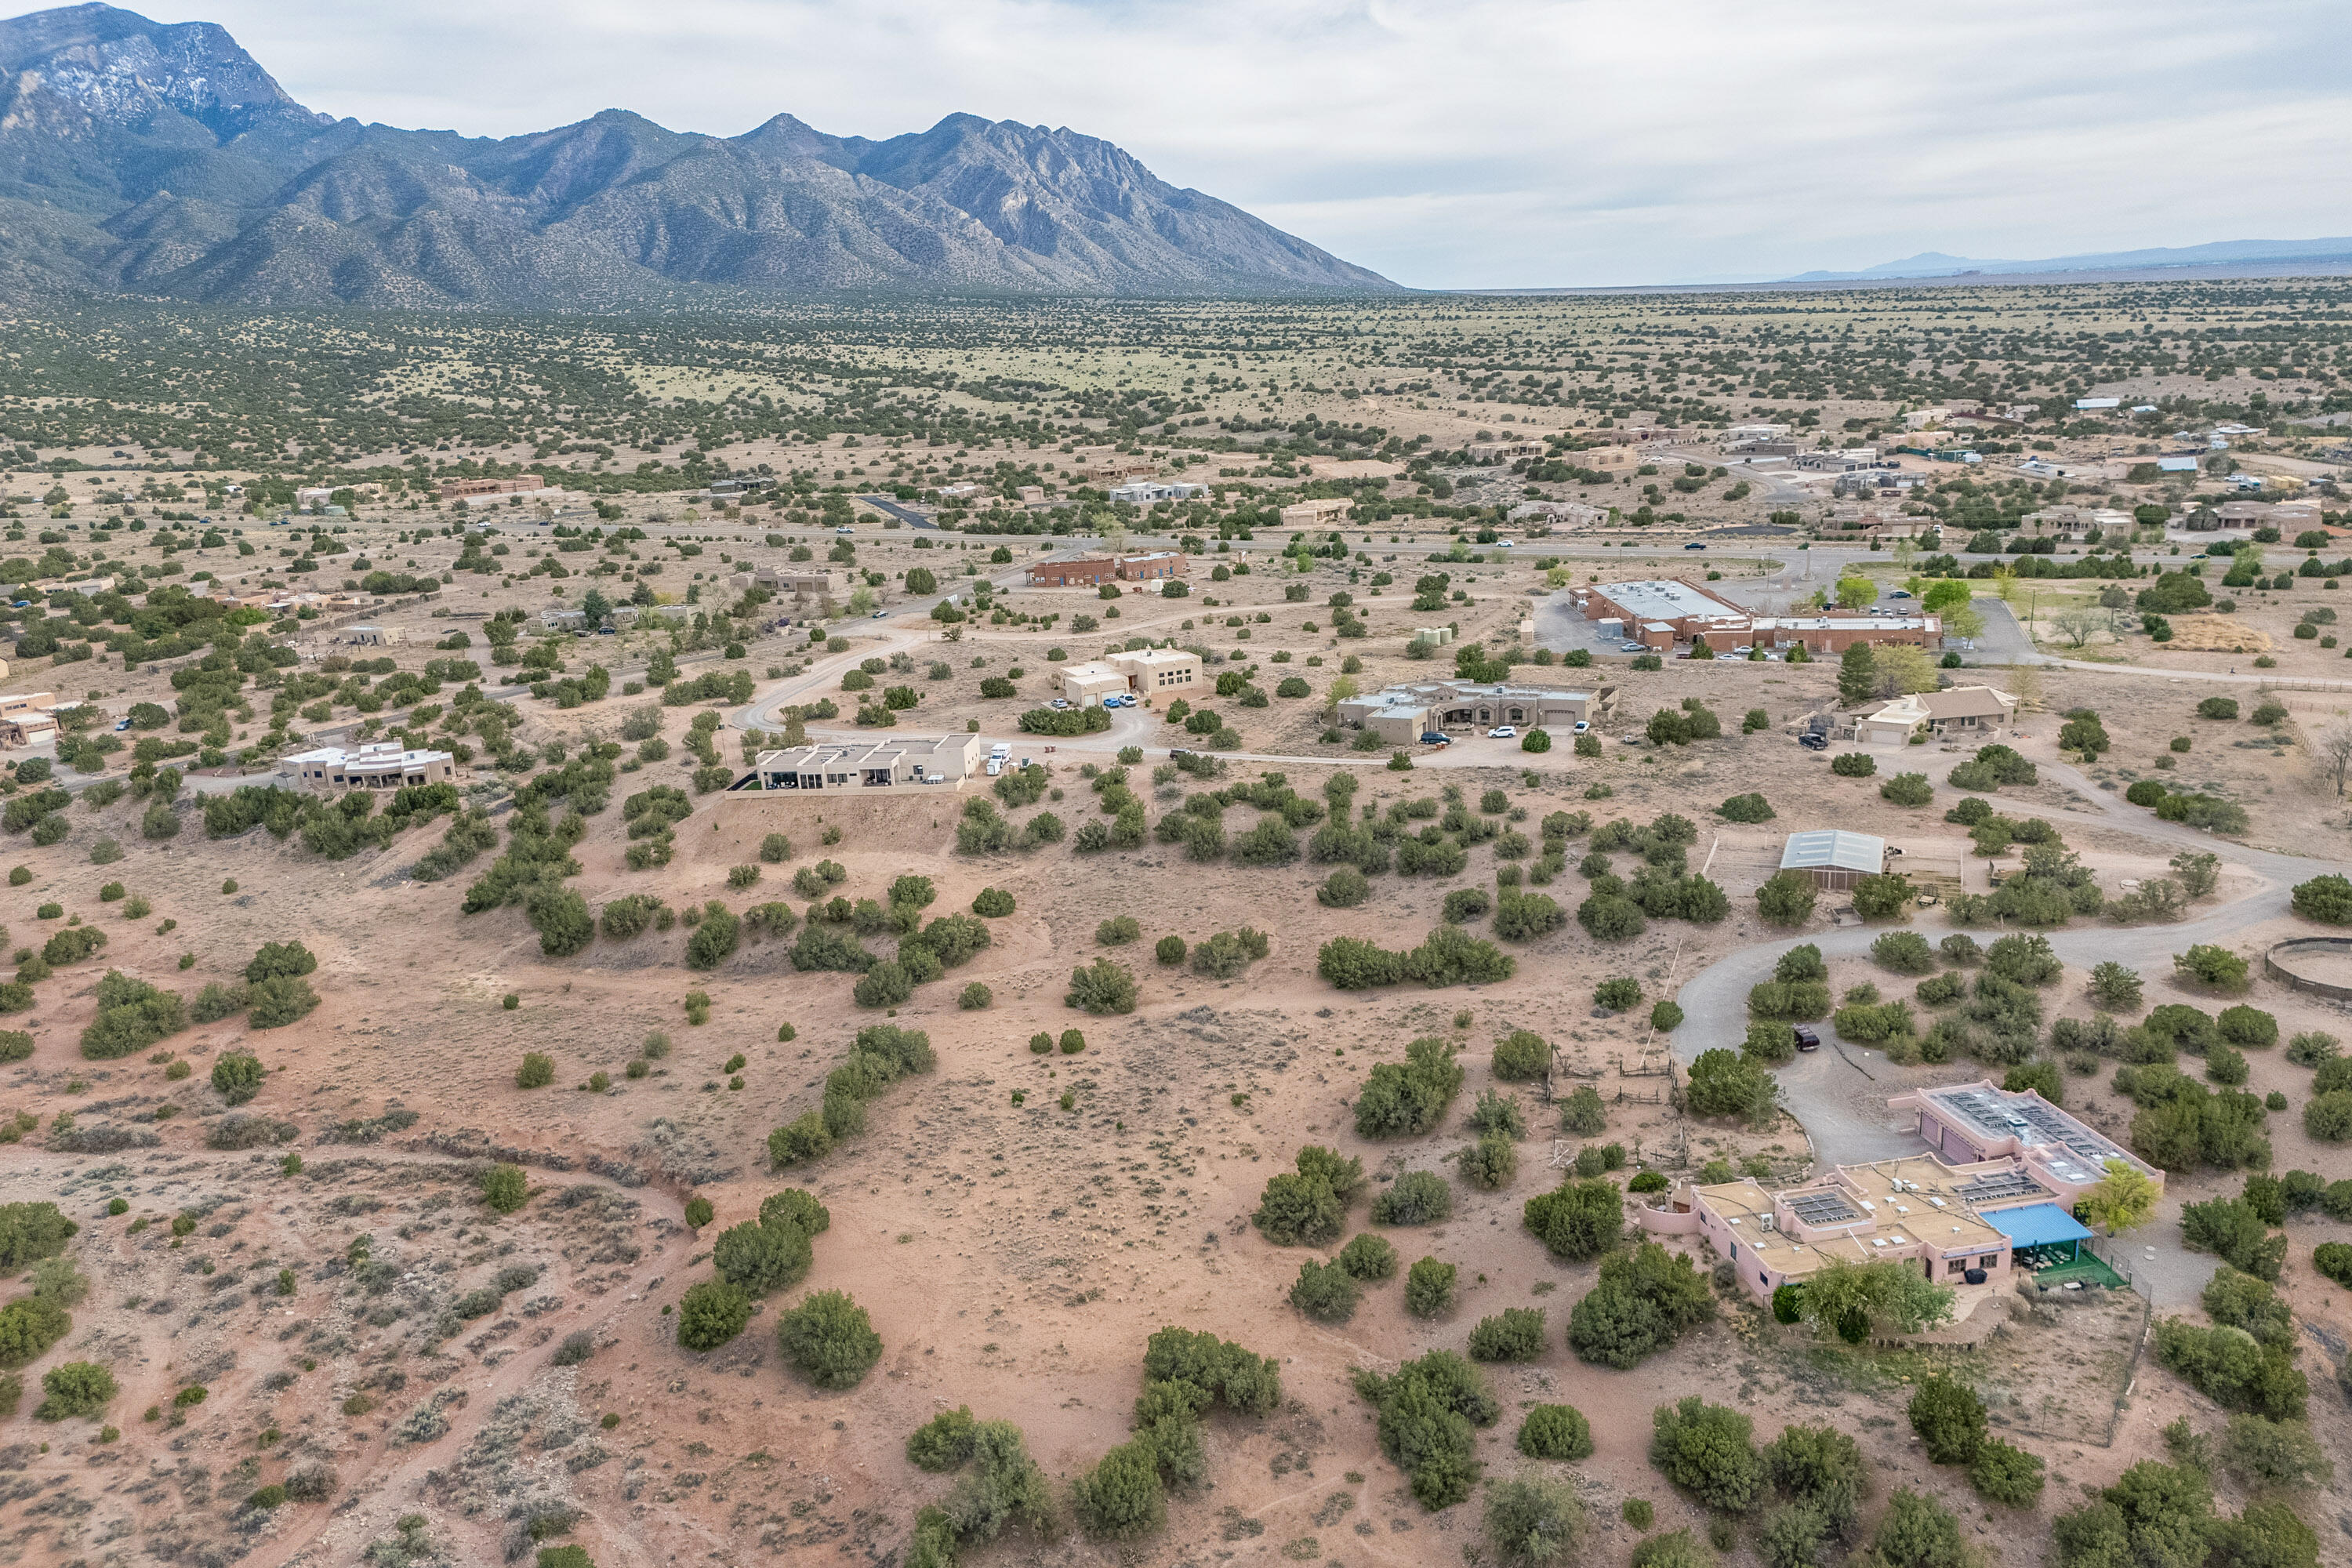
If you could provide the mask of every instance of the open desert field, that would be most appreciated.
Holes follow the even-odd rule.
[[[2243,459],[2326,509],[2326,546],[2222,530],[2263,572],[2189,531],[2209,480],[2128,477],[2172,424],[2324,403],[2342,375],[2304,341],[2220,368],[2213,345],[2336,282],[1826,296],[863,310],[583,323],[219,316],[177,334],[131,310],[11,323],[46,395],[5,394],[12,693],[46,699],[0,761],[0,1563],[475,1565],[578,1547],[593,1563],[1496,1563],[1510,1508],[1576,1522],[1579,1563],[1832,1568],[1910,1520],[1939,1567],[2029,1568],[2113,1525],[2115,1563],[2174,1563],[2114,1519],[2156,1464],[2228,1563],[2351,1563],[2351,1020],[2264,965],[2274,944],[2352,924],[2352,696],[2331,627],[2342,542],[2327,437],[2278,424]],[[1929,1150],[1898,1096],[1981,1080],[2060,1106],[2118,1156],[2056,1206],[2092,1216],[2101,1269],[1977,1282],[1874,1260],[1851,1314],[1756,1289],[1692,1207],[1748,1182],[1762,1199]],[[1793,609],[1818,593],[1891,608],[1955,583],[1983,635],[1880,664],[1595,648],[1575,588],[1663,577]],[[1735,419],[1891,447],[1928,399],[2053,404],[1992,469],[1904,457],[1917,539],[1845,528],[1824,482],[1720,460]],[[1351,697],[1454,678],[1588,694],[1592,728],[1396,745],[1341,720]],[[932,786],[750,789],[763,752],[915,736],[1005,743],[1008,765]],[[2017,700],[1999,732],[1861,745],[1854,720],[1901,695],[1976,684]],[[1065,668],[1150,647],[1197,658],[1199,684],[1114,710],[1057,707]],[[338,793],[287,759],[383,742],[446,760],[447,779]],[[1832,830],[1883,846],[1865,886],[1782,872],[1791,835]],[[1039,566],[1169,551],[1181,584],[1043,584]],[[2061,504],[2162,515],[2037,552],[2026,513]],[[2077,384],[2161,404],[2163,419],[2072,417]],[[2040,447],[2082,471],[2052,480],[2014,468]],[[442,489],[536,471],[527,495]],[[1199,492],[1115,500],[1139,478]]]

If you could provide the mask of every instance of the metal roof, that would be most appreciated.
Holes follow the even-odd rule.
[[[1819,830],[1791,834],[1787,839],[1780,869],[1841,868],[1875,875],[1882,871],[1885,857],[1885,840],[1874,837],[1841,830]]]
[[[2043,1204],[1990,1212],[1983,1217],[2010,1239],[2013,1247],[2024,1247],[2091,1238],[2093,1232],[2054,1205]]]

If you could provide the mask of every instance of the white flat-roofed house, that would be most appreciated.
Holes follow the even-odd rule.
[[[971,774],[981,752],[981,737],[970,733],[898,736],[851,742],[827,742],[760,753],[750,778],[762,791],[835,791],[939,784],[956,786]]]
[[[290,755],[279,760],[279,773],[293,777],[301,787],[315,790],[396,790],[405,786],[456,783],[457,768],[454,755],[448,752],[406,749],[396,742],[365,743],[352,750],[334,745]]]

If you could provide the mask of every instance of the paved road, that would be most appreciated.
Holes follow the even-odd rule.
[[[932,518],[889,497],[871,494],[858,495],[856,499],[913,527],[927,530],[936,530],[938,524]]]

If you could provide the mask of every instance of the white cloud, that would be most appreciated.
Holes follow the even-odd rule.
[[[2008,0],[1932,13],[1854,0],[675,0],[658,6],[617,0],[174,1],[155,15],[221,21],[304,103],[334,114],[492,136],[535,131],[621,106],[674,128],[734,135],[782,110],[834,133],[889,137],[961,111],[1070,128],[1121,143],[1171,183],[1205,189],[1401,281],[1430,288],[1625,283],[1864,265],[1924,249],[2008,257],[2327,233],[2352,197],[2340,11],[2304,0],[2247,0],[2219,27],[2210,6],[2183,0],[2066,6]]]

